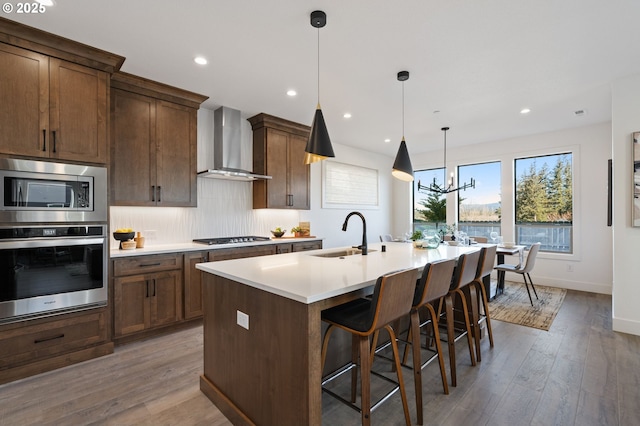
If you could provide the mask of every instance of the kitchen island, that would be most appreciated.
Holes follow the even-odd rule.
[[[321,311],[368,294],[379,276],[392,271],[408,268],[420,268],[434,260],[456,258],[461,254],[479,250],[474,247],[453,247],[442,245],[437,249],[419,249],[405,243],[386,243],[386,253],[379,244],[370,244],[368,256],[356,255],[334,256],[346,252],[346,248],[329,249],[198,264],[197,268],[203,271],[204,324],[204,371],[200,383],[201,391],[235,424],[321,425],[321,329]]]

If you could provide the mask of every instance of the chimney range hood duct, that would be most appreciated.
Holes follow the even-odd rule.
[[[213,169],[209,169],[198,173],[199,178],[200,177],[244,181],[251,181],[261,179],[271,179],[271,176],[261,175],[241,169],[241,145],[241,111],[222,106],[214,111],[214,135],[213,142],[214,148]]]

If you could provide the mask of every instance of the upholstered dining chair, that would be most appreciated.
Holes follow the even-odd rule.
[[[521,265],[503,264],[498,265],[494,268],[498,271],[503,273],[508,272],[513,272],[522,275],[529,298],[532,306],[534,306],[529,288],[529,284],[533,290],[537,300],[539,300],[533,283],[530,276],[530,273],[535,264],[536,257],[542,244],[538,242],[531,245],[523,268]],[[529,282],[526,281],[528,277]]]
[[[382,234],[384,235],[380,235],[380,242],[392,242],[393,240],[393,238],[391,234]]]
[[[396,334],[390,323],[410,313],[415,292],[418,270],[414,268],[383,275],[378,278],[371,299],[361,298],[323,311],[321,315],[323,321],[329,324],[323,339],[321,358],[322,368],[324,368],[329,340],[332,333],[337,327],[352,335],[352,360],[350,365],[338,374],[323,381],[323,391],[338,398],[341,402],[350,403],[324,386],[325,384],[343,372],[351,370],[351,407],[361,412],[362,425],[370,425],[371,412],[399,388],[403,406],[406,424],[411,425],[397,344]],[[372,406],[370,375],[375,374],[372,370],[372,353],[369,338],[380,329],[387,329],[392,347],[398,383],[396,387]],[[360,407],[355,406],[358,359],[361,372],[361,402]]]

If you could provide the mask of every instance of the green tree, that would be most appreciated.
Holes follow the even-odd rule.
[[[446,198],[440,194],[432,192],[430,192],[425,200],[421,200],[418,204],[424,207],[424,209],[417,209],[417,213],[421,215],[427,222],[435,223],[437,228],[440,223],[446,223]]]
[[[530,166],[528,171],[526,171],[516,183],[516,197],[518,205],[516,211],[516,222],[530,222],[547,221],[549,210],[547,206],[547,179],[548,167],[545,163],[538,172],[535,160]]]

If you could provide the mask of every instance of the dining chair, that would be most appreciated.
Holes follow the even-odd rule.
[[[483,236],[469,236],[470,239],[474,239],[477,243],[486,243],[488,242],[488,238]]]
[[[494,268],[498,271],[503,273],[508,272],[513,272],[522,275],[529,298],[532,306],[534,306],[529,288],[530,284],[538,301],[539,299],[533,283],[530,276],[530,273],[535,264],[536,257],[539,251],[541,245],[540,241],[531,245],[523,268],[521,265],[503,264],[498,265]],[[526,281],[528,277],[529,282]]]
[[[352,358],[350,364],[322,382],[323,390],[361,413],[362,425],[369,425],[371,412],[375,409],[399,388],[401,395],[406,425],[411,425],[398,350],[396,334],[390,323],[410,313],[415,292],[418,269],[414,268],[388,274],[378,277],[371,298],[360,298],[323,311],[321,315],[323,321],[329,324],[323,339],[320,365],[324,368],[329,340],[336,327],[352,334]],[[390,379],[373,371],[371,367],[375,351],[371,351],[369,338],[376,332],[384,328],[389,334],[397,380],[396,386],[375,404],[371,405],[371,373],[388,380]],[[339,375],[351,369],[351,402],[348,401],[324,386]],[[361,388],[361,400],[360,407],[355,406],[358,359],[360,364]]]
[[[474,286],[470,286],[475,277],[477,270],[480,257],[480,250],[465,254],[461,254],[458,258],[449,292],[443,299],[445,308],[445,315],[447,331],[447,339],[449,354],[451,381],[452,386],[457,386],[455,350],[455,341],[466,335],[472,367],[476,365],[471,326],[468,313],[469,311],[465,295],[461,287],[469,286],[468,291],[469,291],[471,303],[477,300],[476,290]],[[454,313],[454,304],[456,295],[460,301],[462,315],[464,319],[464,329],[460,329],[461,332],[456,336],[456,331]],[[441,313],[442,301],[437,312]]]
[[[380,242],[392,242],[393,240],[393,238],[391,234],[382,234],[384,235],[380,235]]]

